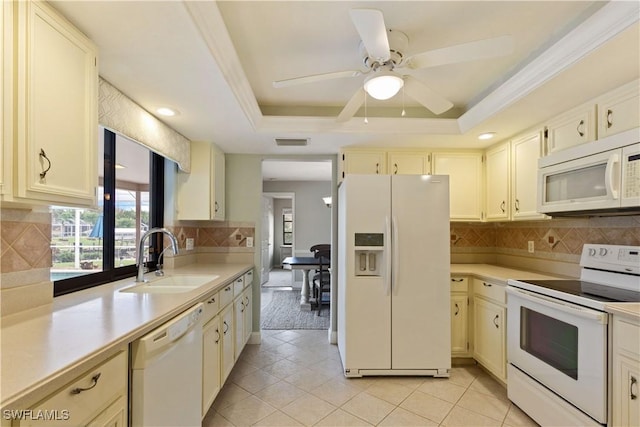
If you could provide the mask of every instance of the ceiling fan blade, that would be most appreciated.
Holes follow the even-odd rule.
[[[471,61],[508,55],[512,53],[514,49],[514,40],[512,36],[507,35],[499,37],[471,42],[429,51],[411,56],[407,61],[409,68],[415,69],[432,67],[449,64]]]
[[[454,104],[445,98],[432,90],[419,81],[412,77],[406,76],[404,79],[404,86],[405,94],[417,101],[435,114],[440,114],[452,108]]]
[[[336,119],[337,122],[345,122],[352,118],[359,109],[364,102],[365,98],[365,93],[363,89],[359,89],[354,95],[347,103]]]
[[[341,78],[352,77],[356,77],[364,74],[360,71],[356,70],[350,70],[348,71],[343,71],[319,74],[300,77],[295,78],[276,81],[272,82],[275,88],[279,88],[303,84],[321,81]]]
[[[382,63],[386,61],[390,58],[390,51],[386,28],[383,15],[381,11],[376,9],[350,9],[350,15],[353,23],[370,57],[375,60]]]

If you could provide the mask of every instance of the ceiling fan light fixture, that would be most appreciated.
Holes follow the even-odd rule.
[[[364,86],[365,91],[372,97],[379,100],[384,100],[389,99],[396,95],[403,86],[404,82],[401,76],[391,71],[380,71],[365,79]]]

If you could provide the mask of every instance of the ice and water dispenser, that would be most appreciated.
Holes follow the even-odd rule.
[[[355,233],[355,276],[381,276],[381,269],[383,260],[384,240],[384,233]]]

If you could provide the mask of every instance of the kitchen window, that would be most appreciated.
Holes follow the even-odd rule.
[[[165,158],[130,140],[105,129],[99,143],[101,165],[97,198],[98,210],[52,207],[52,258],[51,279],[54,283],[54,297],[135,275],[138,243],[142,234],[150,228],[163,225],[164,159]],[[146,249],[145,257],[151,267],[155,266],[155,254],[159,253],[155,246],[162,245],[161,240],[150,239],[150,244]]]

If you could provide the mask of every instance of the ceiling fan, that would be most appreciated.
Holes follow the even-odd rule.
[[[410,75],[413,70],[508,55],[513,51],[514,44],[511,36],[504,36],[471,42],[419,53],[408,57],[404,54],[408,46],[408,37],[402,32],[386,28],[382,11],[375,9],[350,9],[350,17],[361,39],[359,51],[367,70],[349,70],[297,77],[273,82],[274,87],[279,88],[321,81],[366,75],[363,85],[364,89],[356,92],[337,117],[337,121],[342,122],[348,121],[359,109],[364,102],[366,94],[378,99],[390,99],[403,87],[406,94],[437,115],[441,114],[453,107],[453,103]]]

